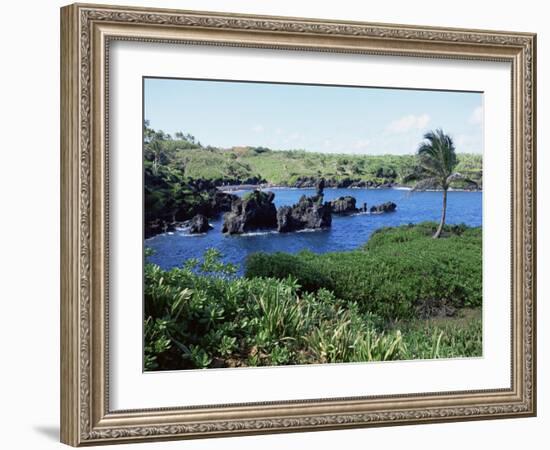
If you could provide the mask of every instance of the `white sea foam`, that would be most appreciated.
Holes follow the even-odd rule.
[[[305,233],[316,232],[325,231],[328,229],[326,228],[317,228],[315,229],[307,229],[297,230],[296,233]]]
[[[304,229],[291,232],[287,233],[281,233],[275,230],[269,230],[249,232],[234,235],[232,236],[246,237],[261,236],[275,234],[286,234],[284,235],[295,233],[308,233],[315,232],[326,231],[329,229],[327,228],[322,228],[320,229]]]
[[[238,236],[242,236],[245,237],[252,236],[260,236],[264,235],[275,234],[279,232],[275,231],[271,230],[273,231],[260,231],[243,233]]]
[[[410,187],[402,186],[398,186],[396,187],[392,187],[392,189],[397,190],[411,191],[413,189]]]

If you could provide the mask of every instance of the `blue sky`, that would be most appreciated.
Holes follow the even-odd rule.
[[[424,132],[440,127],[454,138],[457,152],[481,153],[483,138],[483,97],[481,93],[323,86],[146,78],[144,82],[145,117],[152,127],[172,134],[177,131],[193,134],[202,144],[227,148],[234,146],[265,146],[276,150],[295,149],[327,153],[381,154],[414,154]]]

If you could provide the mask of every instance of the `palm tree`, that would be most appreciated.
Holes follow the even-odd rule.
[[[158,175],[159,166],[164,160],[166,155],[165,154],[164,149],[160,141],[155,139],[149,143],[148,148],[152,156],[153,160],[152,168],[153,174]]]
[[[428,132],[423,136],[424,140],[420,145],[417,152],[423,173],[423,179],[416,184],[412,191],[423,191],[428,189],[441,188],[443,193],[443,199],[441,219],[433,238],[439,238],[442,232],[445,223],[447,202],[447,192],[452,182],[460,179],[473,183],[473,181],[467,179],[459,173],[453,171],[458,163],[454,144],[452,138],[440,129],[437,130]]]

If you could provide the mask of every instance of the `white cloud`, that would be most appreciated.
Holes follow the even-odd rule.
[[[294,143],[297,141],[301,141],[303,139],[303,135],[301,133],[297,132],[293,132],[289,134],[283,139],[283,141],[285,144]]]
[[[471,141],[471,137],[467,135],[463,134],[459,134],[459,135],[455,137],[454,141],[456,146],[462,146],[469,143]]]
[[[386,131],[396,133],[403,133],[414,130],[419,130],[425,128],[430,121],[430,116],[427,114],[416,115],[410,114],[392,122],[386,127]]]
[[[252,127],[252,131],[256,132],[257,133],[262,133],[265,129],[263,125],[254,125],[256,126]]]
[[[469,120],[470,124],[481,125],[483,121],[483,107],[481,106],[477,106],[472,112],[470,116]]]
[[[458,134],[454,139],[455,146],[458,153],[481,153],[483,149],[482,146],[481,136],[476,135],[462,134]]]
[[[360,139],[355,141],[352,145],[353,149],[355,150],[362,151],[366,150],[370,148],[371,140],[369,139]]]

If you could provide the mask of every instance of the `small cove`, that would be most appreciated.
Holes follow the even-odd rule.
[[[290,233],[278,233],[272,230],[259,230],[242,235],[227,236],[221,233],[222,217],[209,221],[214,228],[205,234],[191,235],[178,231],[157,235],[145,241],[145,246],[152,249],[155,253],[147,260],[165,269],[181,266],[188,258],[201,258],[207,249],[214,248],[222,253],[224,262],[236,264],[242,272],[244,262],[249,254],[260,251],[269,253],[280,252],[296,253],[303,250],[307,250],[318,253],[353,250],[367,242],[371,234],[379,228],[428,221],[438,221],[441,213],[442,192],[415,192],[399,189],[356,189],[326,188],[323,200],[330,201],[342,196],[350,195],[357,199],[357,206],[361,207],[366,202],[369,207],[389,201],[397,203],[397,209],[394,213],[374,214],[365,214],[361,213],[348,216],[333,215],[332,228],[324,230],[307,230]],[[470,226],[482,226],[482,192],[451,191],[448,195],[447,218],[446,223],[451,224],[463,223]],[[274,201],[277,207],[295,204],[302,195],[315,195],[315,189],[268,188],[276,195]],[[232,192],[241,196],[249,190],[242,190]]]

